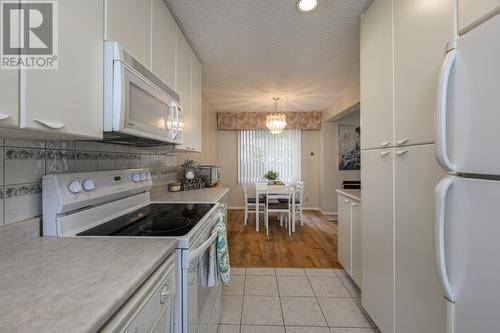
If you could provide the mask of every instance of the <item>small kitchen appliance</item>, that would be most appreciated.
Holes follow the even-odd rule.
[[[206,185],[207,187],[211,187],[217,185],[220,181],[221,172],[221,168],[217,166],[213,165],[200,165],[199,168],[198,174],[199,176]]]

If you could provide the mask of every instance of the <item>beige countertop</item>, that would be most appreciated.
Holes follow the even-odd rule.
[[[0,228],[0,325],[0,332],[95,332],[109,319],[159,266],[163,261],[175,252],[176,240],[130,238],[126,239],[110,238],[45,238],[34,236],[33,231],[22,230],[24,221]],[[27,226],[34,231],[37,226]]]
[[[346,196],[356,201],[361,202],[361,190],[357,189],[336,189],[336,192]]]
[[[222,199],[229,190],[228,188],[220,187],[216,187],[206,188],[198,190],[185,191],[177,192],[169,192],[167,185],[153,187],[151,191],[151,197],[152,201],[156,201],[178,203],[213,203],[217,202]]]

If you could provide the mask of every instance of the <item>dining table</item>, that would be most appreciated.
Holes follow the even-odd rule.
[[[295,209],[295,190],[293,186],[285,184],[283,185],[271,185],[267,183],[255,183],[256,203],[256,232],[259,232],[259,220],[260,198],[268,193],[272,193],[273,190],[277,191],[290,190],[292,197],[292,232],[295,232],[295,216],[296,218]]]

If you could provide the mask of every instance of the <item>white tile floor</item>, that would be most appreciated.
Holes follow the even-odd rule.
[[[358,288],[354,286],[343,270],[339,269],[256,268],[232,268],[231,284],[223,289],[222,304],[222,318],[218,333],[375,333],[376,331],[360,309],[359,302],[360,294]]]

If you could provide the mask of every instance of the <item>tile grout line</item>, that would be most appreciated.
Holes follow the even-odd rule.
[[[245,272],[243,286],[243,292],[241,309],[240,314],[240,320],[238,332],[241,333],[242,328],[243,310],[244,303],[245,299],[246,289],[247,268],[245,268]]]
[[[320,303],[317,295],[314,289],[310,280],[310,276],[306,274],[307,280],[313,292],[313,294],[320,310],[323,316],[323,318],[325,321],[326,326],[330,332],[332,331],[329,325],[328,321]],[[336,271],[333,271],[335,275],[336,275]]]
[[[285,332],[286,333],[286,326],[284,315],[283,307],[281,299],[281,294],[278,281],[278,277],[276,269],[276,267],[274,268],[276,285],[277,285],[278,297],[280,305],[281,315],[283,326],[282,326]]]

